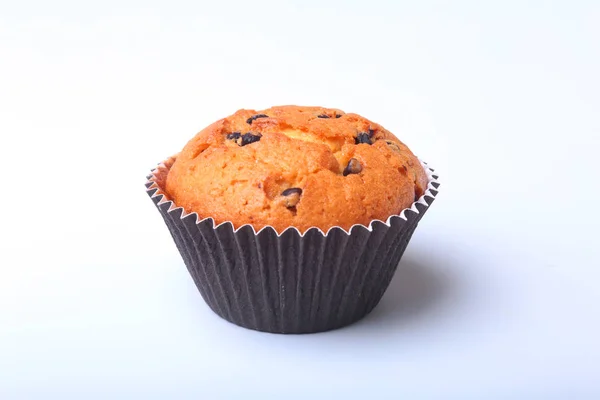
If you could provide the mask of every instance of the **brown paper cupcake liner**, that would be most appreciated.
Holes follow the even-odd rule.
[[[200,219],[196,213],[188,213],[167,199],[162,190],[168,171],[175,159],[172,157],[157,166],[147,178],[147,192],[160,212],[191,275],[204,300],[215,313],[234,324],[251,329],[275,333],[313,333],[339,328],[357,321],[369,313],[380,301],[392,278],[401,258],[418,223],[437,195],[439,185],[438,178],[424,162],[430,183],[425,194],[408,208],[384,221],[374,220],[368,226],[354,225],[347,231],[337,226],[325,232],[315,227],[301,233],[291,226],[280,234],[270,225],[257,231],[248,224],[237,228],[230,222],[216,224],[212,218]]]

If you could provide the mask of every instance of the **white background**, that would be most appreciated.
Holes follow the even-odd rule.
[[[600,2],[505,1],[499,2],[302,1],[156,2],[2,1],[0,5],[0,157],[2,168],[0,209],[0,399],[212,399],[223,398],[538,399],[600,399],[600,252],[596,246],[600,224],[597,172],[600,129]],[[238,328],[214,316],[199,296],[161,219],[144,190],[144,175],[158,162],[177,151],[202,127],[241,108],[263,108],[279,104],[322,105],[360,113],[390,129],[439,172],[442,192],[418,228],[387,294],[372,314],[356,325],[335,332],[300,336],[271,335]]]

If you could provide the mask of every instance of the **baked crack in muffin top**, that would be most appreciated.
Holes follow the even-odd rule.
[[[263,110],[241,110],[208,126],[191,139],[177,157],[168,174],[165,189],[167,197],[187,212],[195,212],[202,218],[212,217],[217,224],[230,220],[236,228],[248,223],[258,230],[268,225],[281,232],[290,226],[303,232],[312,227],[319,227],[324,233],[336,225],[347,230],[354,224],[368,225],[374,219],[385,221],[389,216],[398,214],[422,195],[427,187],[427,176],[418,159],[401,141],[383,127],[359,115],[322,107],[278,106]]]

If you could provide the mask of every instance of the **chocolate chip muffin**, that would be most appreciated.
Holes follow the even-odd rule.
[[[293,226],[302,232],[316,226],[324,232],[337,226],[347,230],[355,224],[369,225],[372,220],[385,220],[392,215],[397,215],[424,194],[428,183],[428,177],[420,162],[406,146],[385,128],[359,115],[321,107],[277,106],[264,110],[241,110],[208,126],[188,142],[168,172],[165,191],[168,198],[188,213],[195,212],[202,218],[212,217],[217,224],[230,220],[236,228],[249,223],[257,231],[269,225],[279,232]]]
[[[359,320],[371,311],[381,299],[418,224],[437,194],[438,183],[430,168],[416,158],[407,147],[383,127],[358,115],[320,107],[280,106],[261,111],[242,110],[207,127],[190,140],[181,153],[160,163],[147,178],[146,190],[163,218],[191,276],[208,306],[222,318],[245,328],[276,333],[313,333],[339,328]]]

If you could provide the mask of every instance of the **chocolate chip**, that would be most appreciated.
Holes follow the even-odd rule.
[[[280,194],[283,196],[288,196],[295,193],[300,195],[302,194],[302,190],[301,188],[293,187],[294,188],[289,188],[285,190]]]
[[[240,138],[241,136],[241,132],[234,132],[227,134],[226,138],[229,140],[236,140]]]
[[[228,140],[232,140],[236,142],[240,146],[244,146],[256,142],[260,140],[262,135],[260,133],[254,134],[249,132],[242,135],[240,132],[232,132],[226,136]]]
[[[241,146],[245,146],[245,145],[260,141],[260,140],[262,136],[259,132],[258,134],[253,134],[249,132],[244,134],[243,134],[241,138],[241,144],[237,143]]]
[[[355,144],[360,144],[365,143],[370,145],[372,144],[370,135],[368,134],[370,133],[360,132],[355,138]]]
[[[318,118],[322,118],[327,119],[331,118],[330,116],[325,114],[320,114],[322,115],[318,115]],[[342,117],[342,115],[336,113],[335,116],[336,119]]]
[[[350,174],[357,174],[361,172],[362,170],[362,166],[360,162],[356,159],[355,158],[351,158],[343,172],[343,176],[346,176]]]
[[[269,118],[269,116],[264,114],[257,114],[247,119],[246,122],[251,125],[253,121],[259,118]]]
[[[300,188],[295,187],[293,188],[289,188],[285,190],[280,194],[285,197],[284,202],[285,206],[288,208],[295,208],[295,207],[300,200],[300,198],[302,194],[302,189]]]
[[[401,150],[397,143],[394,142],[390,140],[385,140],[385,143],[393,150],[397,152],[400,152]]]

